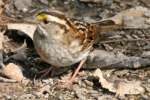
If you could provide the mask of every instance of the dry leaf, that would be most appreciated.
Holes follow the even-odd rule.
[[[121,27],[127,29],[131,28],[135,28],[142,29],[144,28],[145,29],[150,28],[149,21],[150,15],[149,17],[150,13],[149,9],[145,7],[137,6],[137,7],[129,9],[126,10],[121,12],[113,17],[104,19],[103,21],[106,20],[113,20],[111,21],[115,22],[116,25],[123,26]]]
[[[124,96],[126,94],[140,94],[145,92],[145,89],[141,86],[141,82],[139,81],[134,81],[120,80],[116,80],[112,82],[113,81],[109,81],[104,78],[102,73],[100,69],[98,69],[94,72],[93,76],[100,78],[99,79],[100,84],[101,82],[102,87],[107,89],[112,92],[116,93],[116,96]]]
[[[126,10],[121,12],[115,16],[109,19],[111,19],[117,24],[121,24],[119,25],[123,24],[122,20],[123,22],[123,17],[126,16],[141,16],[142,17],[146,11],[147,13],[148,11],[148,9],[144,7],[139,6],[134,8],[128,9]]]
[[[0,0],[0,15],[1,15],[4,9],[4,7],[3,9],[4,4],[3,0]]]
[[[0,32],[0,50],[4,49],[3,48],[3,44],[4,36],[4,32]]]
[[[25,82],[26,85],[28,81],[27,80],[25,81],[26,78],[24,77],[21,69],[19,66],[12,63],[7,64],[9,65],[3,66],[3,67],[1,71],[2,73],[3,74],[11,79],[13,79],[19,82]]]
[[[31,39],[33,39],[33,35],[37,27],[35,24],[21,23],[8,23],[7,25],[8,29],[12,29],[21,31],[28,35]]]
[[[18,20],[4,15],[0,15],[0,27],[5,28],[7,27],[8,30],[17,30],[23,32],[27,35],[32,39],[33,39],[33,35],[37,27],[36,23],[35,22],[30,20],[31,21],[28,20],[24,22],[22,20],[22,22]]]

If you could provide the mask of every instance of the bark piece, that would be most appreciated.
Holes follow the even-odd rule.
[[[150,59],[146,58],[139,57],[133,56],[129,57],[121,53],[108,52],[103,50],[93,50],[95,51],[91,52],[87,59],[86,66],[86,68],[91,68],[89,69],[98,68],[137,68],[146,67],[150,65]]]

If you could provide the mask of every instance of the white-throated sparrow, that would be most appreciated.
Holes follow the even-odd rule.
[[[38,23],[37,29],[33,37],[33,40],[35,48],[43,60],[52,65],[56,67],[60,67],[69,66],[78,62],[81,61],[77,69],[72,77],[70,81],[72,81],[81,67],[85,61],[91,49],[95,39],[96,39],[96,29],[95,25],[85,22],[71,18],[69,18],[62,14],[54,11],[49,11],[51,12],[41,12],[37,14],[36,18],[37,18],[39,22]]]
[[[91,49],[93,44],[96,37],[96,33],[95,26],[92,25],[81,21],[69,18],[68,18],[62,14],[54,12],[42,12],[37,15],[37,19],[41,20],[40,21],[38,24],[38,26],[37,30],[34,35],[33,40],[35,47],[37,51],[43,60],[57,67],[66,66],[68,66],[78,62],[86,58]]]
[[[96,35],[97,31],[96,29],[97,29],[95,24],[91,24],[80,20],[78,20],[71,18],[66,17],[64,14],[55,11],[43,12],[45,11],[38,13],[36,16],[36,21],[32,21],[34,22],[33,24],[37,25],[37,27],[33,37],[33,40],[35,48],[42,59],[55,67],[60,67],[69,66],[78,62],[81,61],[73,76],[71,78],[69,82],[71,82],[77,74],[79,70],[86,60],[86,58],[90,52],[95,41],[97,37]],[[16,27],[12,29],[18,29]],[[100,22],[100,24],[102,23],[103,25],[103,22]],[[12,22],[14,22],[13,19]]]

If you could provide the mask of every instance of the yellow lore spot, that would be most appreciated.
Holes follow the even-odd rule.
[[[47,18],[47,14],[42,13],[40,14],[39,14],[36,16],[37,20],[46,20]]]

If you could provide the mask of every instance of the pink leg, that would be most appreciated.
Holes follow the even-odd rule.
[[[79,71],[85,62],[87,60],[81,60],[80,63],[75,71],[71,77],[66,81],[65,81],[63,86],[66,87],[67,87],[73,82]]]
[[[42,78],[49,74],[49,73],[52,68],[52,67],[48,68],[47,68],[39,72],[39,74],[42,74],[41,78]]]

